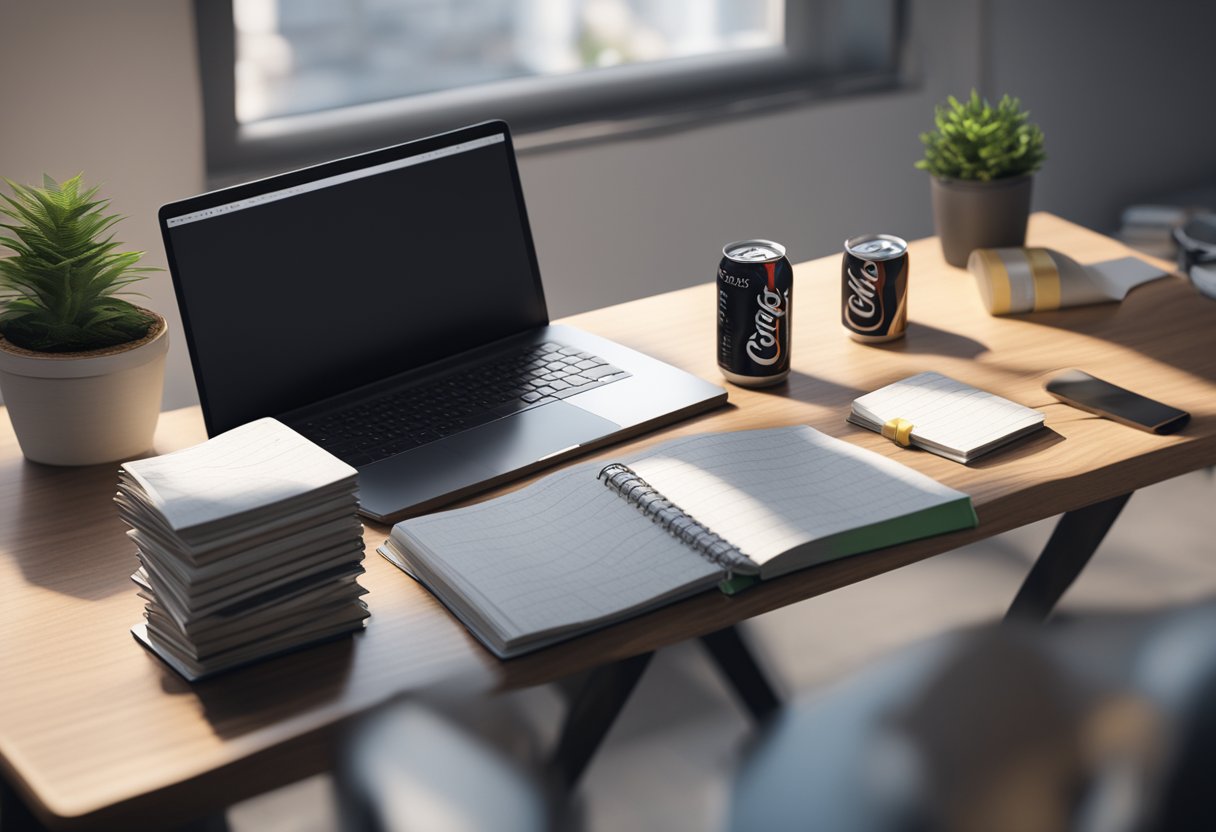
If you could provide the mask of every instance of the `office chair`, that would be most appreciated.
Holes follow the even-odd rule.
[[[1216,829],[1216,803],[1209,773],[1216,770],[1216,601],[1161,613],[1091,615],[1040,626],[1015,622],[952,633],[901,650],[828,689],[779,709],[748,746],[734,775],[728,831],[829,829],[835,832],[887,832],[920,830],[1006,832],[1139,832]],[[479,712],[479,720],[419,701],[404,701],[376,714],[357,729],[336,775],[344,828],[361,832],[480,830],[537,832],[578,827],[577,808],[536,762],[544,755],[506,752],[501,741],[487,741],[487,727],[502,726]]]
[[[920,830],[1007,832],[1069,830],[1120,832],[1216,829],[1216,795],[1210,780],[1216,769],[1216,601],[1168,613],[1095,616],[1041,628],[1010,624],[949,635],[902,651],[824,693],[786,707],[747,753],[733,784],[729,830],[833,829],[842,832]]]
[[[390,704],[357,723],[348,739],[334,775],[343,832],[545,832],[570,828],[569,805],[545,779],[543,770],[534,761],[542,756],[531,749],[532,739],[520,716],[497,700],[450,701],[407,699]]]

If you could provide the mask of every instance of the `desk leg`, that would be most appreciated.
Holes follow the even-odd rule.
[[[647,653],[598,668],[589,674],[582,688],[571,704],[550,767],[558,788],[567,793],[573,789],[628,699],[652,657],[654,653]]]
[[[764,723],[780,706],[780,702],[764,673],[742,639],[737,627],[732,626],[701,637],[701,641],[734,691],[757,723]]]
[[[1059,600],[1080,573],[1100,544],[1130,497],[1130,493],[1063,514],[1048,542],[1018,592],[1005,617],[1005,621],[1022,621],[1040,623],[1046,620]]]
[[[46,827],[34,816],[25,803],[5,781],[0,778],[0,832],[46,832]]]

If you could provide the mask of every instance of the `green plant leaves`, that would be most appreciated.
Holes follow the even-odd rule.
[[[42,188],[28,187],[5,179],[13,196],[0,195],[0,214],[10,221],[0,223],[0,243],[13,254],[0,260],[0,334],[18,346],[37,351],[68,352],[98,349],[143,338],[155,319],[145,311],[115,296],[157,269],[136,266],[144,252],[117,252],[121,244],[105,233],[123,217],[104,213],[110,201],[96,198],[97,186],[83,190],[80,174],[61,183],[44,174]]]
[[[974,90],[964,103],[949,95],[946,104],[935,107],[934,120],[936,130],[920,134],[920,139],[926,148],[924,158],[916,162],[915,166],[940,178],[985,181],[1022,175],[1037,171],[1045,160],[1042,129],[1029,121],[1029,113],[1021,110],[1019,100],[1005,94],[995,107]]]

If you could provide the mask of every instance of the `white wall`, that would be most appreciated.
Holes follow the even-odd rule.
[[[1099,228],[1111,228],[1122,203],[1204,178],[1216,178],[1216,111],[1204,93],[1211,74],[1205,33],[1216,30],[1216,4],[1026,0],[919,0],[913,3],[910,84],[900,92],[826,102],[676,133],[524,155],[520,165],[552,315],[561,315],[710,279],[722,244],[757,234],[785,242],[795,260],[835,254],[846,235],[879,230],[914,238],[932,233],[926,176],[911,166],[919,154],[918,133],[930,126],[932,103],[976,85],[991,96],[1008,90],[1020,95],[1047,132],[1048,165],[1036,180],[1035,205]],[[0,6],[0,175],[34,183],[44,170],[58,177],[83,170],[91,181],[102,182],[116,209],[127,216],[119,238],[149,252],[147,263],[165,265],[154,213],[159,205],[205,188],[191,5],[187,0],[5,0]],[[170,354],[165,405],[174,408],[196,400],[168,275],[148,281],[149,304],[169,316],[176,335]]]

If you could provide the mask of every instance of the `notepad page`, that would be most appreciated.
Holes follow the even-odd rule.
[[[761,567],[795,546],[957,500],[967,496],[897,462],[805,426],[693,436],[667,444],[626,463],[666,497],[733,544]]]
[[[403,521],[394,528],[394,538],[412,540],[411,552],[423,545],[426,563],[509,637],[549,631],[617,616],[626,611],[644,608],[694,585],[713,585],[721,570],[666,532],[596,478],[604,464],[588,464],[567,469],[510,494],[469,507]]]
[[[913,423],[912,436],[963,453],[968,453],[1045,420],[1040,412],[934,372],[925,372],[893,383],[854,400],[854,410],[882,425],[890,419],[903,418]]]
[[[173,531],[180,532],[326,488],[358,475],[356,470],[273,418],[263,418],[226,432],[201,444],[161,456],[124,463],[121,468],[142,487],[150,504],[163,515]]]

